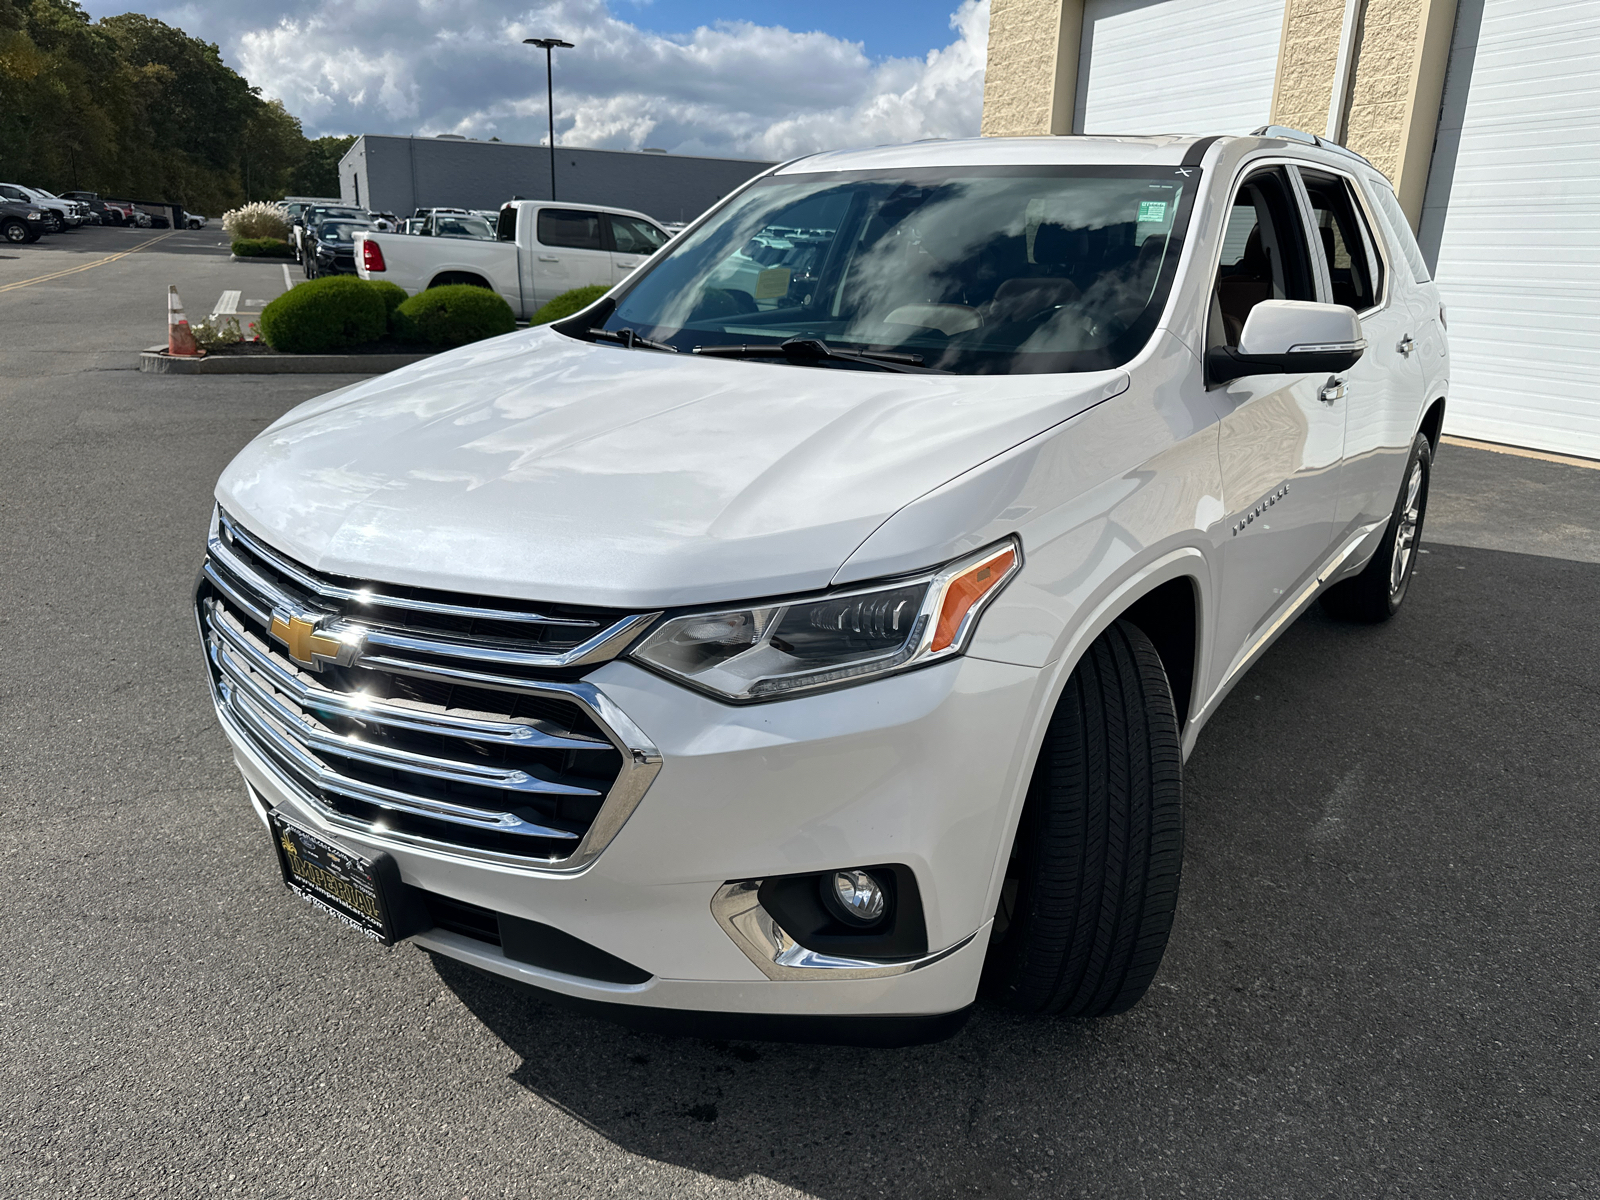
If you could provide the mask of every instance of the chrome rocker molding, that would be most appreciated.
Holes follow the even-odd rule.
[[[759,903],[758,893],[762,880],[730,882],[719,888],[711,900],[711,913],[730,938],[770,980],[860,979],[899,976],[936,963],[961,950],[973,940],[975,933],[940,951],[913,959],[889,961],[846,958],[812,951],[798,944]]]
[[[580,790],[542,781],[524,772],[479,767],[470,776],[467,764],[378,747],[314,729],[272,697],[243,667],[260,671],[276,685],[288,674],[207,604],[195,608],[200,637],[218,673],[207,672],[217,716],[233,739],[272,780],[326,830],[354,835],[367,843],[492,864],[532,874],[565,876],[587,869],[621,829],[661,770],[662,754],[622,710],[595,686],[582,682],[507,680],[517,691],[566,699],[586,712],[622,756],[622,768],[584,836],[533,824],[514,814],[448,804],[347,778],[318,760],[310,751],[399,766],[438,777],[505,787],[504,776],[517,775],[511,786],[531,792],[571,793]],[[326,790],[381,808],[454,824],[523,835],[576,841],[573,851],[564,858],[545,860],[437,840],[398,830],[381,830],[329,807],[295,780],[272,755],[280,755]],[[484,740],[507,740],[537,746],[581,740],[581,748],[599,748],[587,739],[561,738],[515,722],[483,721],[380,702],[360,709],[360,719]],[[348,701],[289,675],[294,684],[284,690],[310,711],[322,707],[342,712]],[[222,588],[236,604],[235,592]],[[208,568],[206,578],[218,587]]]

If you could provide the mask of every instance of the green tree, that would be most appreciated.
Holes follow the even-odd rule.
[[[338,163],[356,140],[354,136],[324,136],[309,141],[306,146],[306,152],[299,164],[291,173],[285,194],[336,197],[341,195],[341,186],[338,171]]]

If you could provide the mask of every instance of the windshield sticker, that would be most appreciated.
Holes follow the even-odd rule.
[[[780,298],[786,296],[789,289],[792,273],[791,269],[783,267],[772,267],[759,272],[756,279],[754,298],[758,300]]]
[[[1142,201],[1139,203],[1137,220],[1141,223],[1150,222],[1162,222],[1166,219],[1167,201]]]

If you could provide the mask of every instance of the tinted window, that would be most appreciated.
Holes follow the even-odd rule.
[[[1167,295],[1196,179],[1167,168],[1077,167],[953,168],[773,176],[744,191],[693,232],[667,243],[606,322],[687,351],[699,346],[777,344],[795,337],[823,340],[830,346],[914,355],[927,367],[965,374],[1101,370],[1124,363],[1149,340]]]
[[[598,250],[603,249],[600,214],[575,210],[548,209],[541,209],[538,215],[537,233],[538,241],[547,246]]]
[[[1249,312],[1256,304],[1268,299],[1315,301],[1317,297],[1298,209],[1282,170],[1276,168],[1251,175],[1240,187],[1230,209],[1214,293],[1208,343],[1236,347]]]
[[[16,200],[26,200],[31,198],[23,193],[20,189],[9,185],[0,185],[0,194],[8,198]]]
[[[1348,184],[1343,178],[1301,168],[1300,173],[1310,200],[1319,243],[1318,249],[1325,260],[1331,285],[1331,300],[1360,312],[1375,307],[1381,294],[1381,263],[1375,266],[1369,248],[1369,238]]]
[[[516,235],[517,211],[515,207],[508,206],[499,212],[496,230],[497,240],[504,242],[514,242]]]
[[[474,239],[479,240],[493,240],[494,232],[485,220],[474,216],[441,216],[436,218],[434,232],[436,236]]]
[[[1380,222],[1386,226],[1389,244],[1397,248],[1404,257],[1417,284],[1430,282],[1430,273],[1410,226],[1394,193],[1386,183],[1369,182],[1369,192],[1376,201]]]
[[[608,214],[612,235],[614,249],[621,253],[650,255],[668,240],[664,232],[642,219],[616,214]]]

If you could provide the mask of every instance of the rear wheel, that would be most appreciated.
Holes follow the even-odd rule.
[[[1428,436],[1418,433],[1414,441],[1391,518],[1383,538],[1366,568],[1359,574],[1328,589],[1321,599],[1325,611],[1336,618],[1375,624],[1388,620],[1402,605],[1414,570],[1426,511],[1432,450]]]
[[[1074,671],[1052,717],[1032,781],[1003,886],[982,985],[985,996],[1014,1011],[1094,1018],[1127,1010],[1145,994],[1160,964],[1172,925],[1179,885],[1183,843],[1181,751],[1176,713],[1168,681],[1152,642],[1138,627],[1120,620],[1096,640]]]

